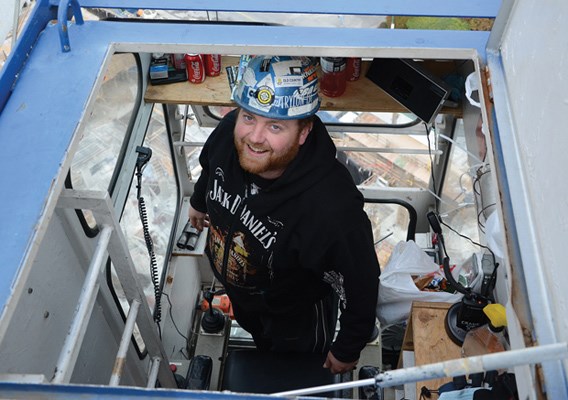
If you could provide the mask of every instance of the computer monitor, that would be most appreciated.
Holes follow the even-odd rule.
[[[413,60],[392,58],[376,58],[372,62],[367,73],[366,77],[381,88],[398,102],[426,123],[430,125],[450,94],[451,88],[443,81],[432,74]]]

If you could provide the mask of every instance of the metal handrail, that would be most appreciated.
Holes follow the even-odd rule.
[[[409,221],[407,229],[407,241],[411,240],[415,240],[416,229],[417,223],[417,213],[415,209],[412,205],[405,201],[398,199],[394,198],[388,199],[373,199],[365,198],[364,201],[366,203],[389,204],[394,204],[399,205],[403,207],[408,211],[409,215]]]
[[[138,299],[134,299],[130,307],[125,326],[121,339],[110,381],[109,382],[109,386],[116,386],[119,384],[123,369],[124,369],[125,361],[130,340],[134,331],[135,323],[141,303]]]
[[[59,4],[58,13],[58,28],[62,52],[70,52],[70,45],[67,24],[67,13],[70,6],[72,7],[73,14],[77,25],[83,25],[84,23],[83,17],[81,12],[81,8],[77,0],[60,0]]]
[[[128,302],[134,306],[135,301],[143,302],[145,298],[144,290],[138,279],[127,244],[115,212],[108,192],[96,191],[83,191],[66,189],[61,192],[58,202],[58,207],[62,208],[92,210],[97,222],[102,228],[99,241],[92,263],[97,265],[106,259],[107,253],[114,262],[116,273],[122,285]],[[139,307],[136,317],[136,321],[149,354],[154,358],[158,358],[165,361],[157,365],[157,377],[162,387],[176,388],[177,386],[174,376],[169,368],[168,357],[163,347],[149,307]],[[81,347],[82,337],[79,339],[79,334],[74,334],[75,337],[70,338],[62,351],[61,359],[65,361],[69,352],[73,362],[58,362],[56,372],[53,383],[68,383],[79,351]],[[81,297],[77,307],[82,309],[93,303],[96,296],[96,291],[93,299]],[[82,312],[81,317],[85,329],[90,319],[87,314]],[[85,284],[90,287],[92,279],[89,271]],[[90,306],[92,312],[92,304]]]
[[[395,386],[406,383],[417,382],[445,377],[453,377],[508,368],[521,365],[533,364],[553,360],[558,360],[568,357],[568,346],[566,342],[496,353],[485,355],[452,360],[408,368],[392,370],[377,374],[374,378],[365,379],[356,381],[321,386],[275,393],[272,395],[289,397],[368,386],[376,386],[382,388]]]
[[[100,285],[99,279],[102,268],[106,259],[106,252],[113,229],[110,225],[104,225],[99,236],[96,248],[87,273],[75,311],[72,323],[66,338],[58,360],[56,366],[54,375],[52,379],[52,383],[69,383],[86,331],[93,309],[95,301]]]

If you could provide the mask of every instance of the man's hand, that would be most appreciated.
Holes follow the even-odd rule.
[[[324,368],[329,368],[332,374],[336,374],[343,373],[351,371],[357,366],[358,360],[351,362],[347,362],[347,363],[337,360],[330,350],[323,365]]]
[[[202,231],[204,227],[208,227],[209,223],[207,214],[196,210],[190,205],[189,210],[189,219],[191,223],[191,225],[199,231],[201,232]]]

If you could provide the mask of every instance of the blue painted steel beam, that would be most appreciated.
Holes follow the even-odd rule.
[[[469,57],[478,56],[484,59],[486,43],[490,32],[473,31],[399,30],[364,28],[304,27],[204,24],[154,23],[132,22],[103,22],[86,22],[84,29],[75,25],[70,27],[70,40],[82,42],[81,46],[88,46],[96,35],[98,41],[107,41],[115,44],[120,51],[158,51],[168,53],[182,53],[189,49],[193,52],[210,52],[213,47],[221,54],[271,54],[275,52],[280,55],[306,55],[304,49],[308,48],[312,49],[309,55],[315,56],[340,54],[349,56],[355,53],[363,57],[397,56],[401,57],[408,56],[410,51],[414,50],[413,58],[443,58],[440,54],[442,50],[455,50],[467,52]],[[266,53],[266,49],[270,49],[270,53]]]
[[[63,385],[22,383],[0,382],[0,397],[3,398],[27,400],[42,399],[73,400],[101,400],[148,399],[186,399],[219,400],[242,399],[247,398],[261,400],[274,400],[274,398],[266,395],[247,395],[224,392],[176,390],[152,389],[119,386],[115,387],[88,385]],[[308,398],[313,400],[313,397]]]
[[[0,73],[0,111],[2,110],[11,93],[14,84],[22,67],[26,61],[29,54],[38,37],[50,20],[56,19],[57,13],[57,9],[50,6],[49,0],[38,0],[31,13],[22,30],[23,34],[19,36],[15,46],[10,53]]]
[[[415,16],[462,17],[495,18],[501,5],[501,0],[351,0],[347,2],[343,0],[315,0],[311,1],[299,0],[274,1],[260,0],[218,0],[214,1],[206,0],[195,0],[191,1],[179,0],[138,0],[134,2],[126,0],[84,0],[80,2],[82,7],[93,8],[151,9],[205,11],[236,12],[296,13],[313,14],[364,15]],[[58,0],[51,0],[53,5],[57,5]]]

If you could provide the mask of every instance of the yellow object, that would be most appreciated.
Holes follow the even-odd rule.
[[[462,347],[462,356],[465,357],[477,356],[505,351],[510,347],[503,333],[503,328],[507,326],[506,312],[505,307],[500,304],[489,304],[483,308],[484,314],[489,318],[490,323],[473,329],[467,332]]]
[[[506,311],[504,306],[500,304],[496,303],[494,304],[490,304],[484,307],[483,311],[490,321],[491,325],[495,328],[506,327],[507,325]]]

